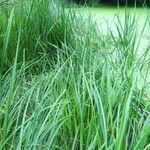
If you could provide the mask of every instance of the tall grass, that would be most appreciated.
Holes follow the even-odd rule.
[[[73,23],[69,20],[69,16],[64,11],[63,7],[58,6],[57,2],[41,1],[34,0],[30,1],[26,0],[27,1],[22,1],[18,4],[8,6],[8,5],[1,7],[1,42],[2,40],[1,47],[2,50],[0,62],[1,66],[6,66],[6,69],[12,65],[12,62],[15,55],[17,39],[19,34],[18,32],[21,27],[20,47],[19,50],[19,59],[18,57],[19,62],[22,61],[24,54],[27,62],[34,59],[41,58],[44,56],[46,56],[42,59],[51,58],[55,59],[56,53],[56,49],[54,45],[57,45],[60,49],[63,43],[67,43],[71,44],[72,39],[71,32],[72,34],[71,23],[73,27]],[[5,67],[1,67],[2,70]]]
[[[136,57],[136,34],[135,30],[136,24],[134,17],[129,20],[128,14],[125,15],[125,22],[123,26],[118,16],[118,22],[116,26],[118,33],[117,38],[110,29],[110,35],[104,36],[100,33],[90,19],[85,22],[84,18],[73,11],[66,11],[55,3],[48,3],[48,1],[34,1],[24,1],[13,6],[3,6],[1,9],[0,21],[1,55],[1,68],[4,72],[1,72],[0,85],[0,149],[15,149],[19,150],[24,149],[83,149],[93,150],[94,149],[114,149],[118,150],[127,149],[149,149],[150,133],[150,104],[147,90],[149,85],[146,80],[149,69],[149,46],[140,59]],[[140,86],[139,78],[142,79],[141,74],[144,74],[144,83]]]

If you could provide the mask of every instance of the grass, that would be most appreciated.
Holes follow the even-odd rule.
[[[74,10],[67,11],[59,4],[53,1],[30,1],[26,0],[12,5],[2,5],[0,8],[0,62],[1,66],[0,79],[0,149],[13,149],[17,150],[26,149],[67,149],[86,149],[90,150],[97,149],[114,149],[118,150],[127,149],[143,149],[148,150],[150,147],[149,140],[150,142],[150,99],[148,94],[149,86],[149,47],[146,47],[141,58],[137,57],[138,40],[136,34],[136,25],[135,17],[125,12],[124,24],[120,23],[119,15],[116,27],[119,36],[116,37],[110,28],[108,36],[100,33],[94,23],[92,23],[91,18],[86,19],[80,14],[76,15]],[[143,30],[149,22],[149,17],[143,24]]]

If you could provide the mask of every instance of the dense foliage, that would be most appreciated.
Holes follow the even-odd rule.
[[[137,6],[150,5],[150,1],[148,0],[72,0],[70,1],[75,2],[79,4],[101,4],[114,5],[118,5],[116,4],[123,5],[127,5],[125,4],[129,5],[132,5],[133,7],[136,3]]]
[[[119,15],[116,15],[117,19],[116,26],[117,32],[117,36],[110,30],[107,35],[100,32],[90,17],[74,9],[65,9],[53,0],[22,0],[17,3],[0,7],[0,107],[0,150],[97,150],[101,149],[108,150],[148,150],[150,138],[150,109],[149,84],[148,80],[150,63],[149,57],[150,55],[150,46],[146,47],[141,57],[137,58],[138,49],[141,39],[137,37],[136,27],[138,26],[135,18],[126,12],[124,16],[124,23],[121,22]],[[143,28],[141,36],[147,26],[150,31],[149,16],[143,24]]]

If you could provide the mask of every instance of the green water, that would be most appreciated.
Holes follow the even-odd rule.
[[[136,39],[135,49],[137,52],[137,57],[139,57],[140,58],[145,52],[148,46],[149,48],[150,46],[150,9],[142,8],[114,8],[110,7],[100,8],[93,8],[87,7],[85,8],[76,8],[75,10],[76,12],[81,14],[84,16],[88,18],[90,15],[90,17],[93,21],[97,27],[100,32],[104,35],[110,34],[110,30],[111,30],[116,37],[118,36],[118,32],[116,26],[118,23],[118,17],[124,29],[125,22],[125,18],[126,14],[129,14],[130,19],[128,18],[129,22],[130,20],[129,24],[132,23],[132,19],[135,17],[135,24],[137,40]],[[150,82],[150,78],[149,76],[147,80]],[[143,81],[140,81],[140,85],[142,82]]]
[[[147,17],[148,17],[150,13],[150,9],[142,8],[126,8],[120,7],[122,8],[112,7],[107,7],[103,8],[105,7],[100,8],[102,7],[96,8],[90,7],[87,7],[83,8],[77,8],[75,9],[76,11],[86,15],[89,14],[91,14],[94,20],[98,22],[100,24],[102,23],[100,22],[105,22],[106,20],[110,22],[111,23],[111,27],[113,27],[112,25],[116,22],[112,22],[110,21],[115,21],[115,16],[118,15],[119,15],[120,20],[123,21],[124,21],[125,13],[129,13],[131,16],[135,15],[137,20],[138,20],[138,25],[140,25],[140,29],[144,24],[145,22]]]
[[[118,21],[120,21],[123,27],[124,27],[125,21],[125,14],[130,14],[130,20],[129,24],[132,23],[132,20],[135,16],[135,20],[137,35],[137,39],[140,38],[140,39],[136,41],[138,42],[137,45],[139,45],[139,49],[140,53],[144,52],[144,49],[149,45],[150,39],[150,9],[142,8],[132,8],[134,7],[127,8],[119,7],[121,8],[113,7],[99,7],[95,8],[91,7],[87,7],[83,8],[75,8],[75,11],[85,16],[85,18],[90,16],[92,19],[96,24],[101,33],[105,34],[109,34],[109,30],[110,28],[113,33],[113,34],[117,36],[118,32],[116,26],[117,23],[118,25]],[[143,29],[144,27],[144,31]],[[119,17],[119,20],[118,19]]]

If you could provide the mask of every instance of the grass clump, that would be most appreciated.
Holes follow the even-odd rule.
[[[83,17],[72,11],[66,11],[61,7],[54,7],[56,3],[48,3],[48,1],[42,1],[38,3],[34,1],[26,1],[13,6],[4,6],[1,11],[5,11],[5,15],[8,14],[8,18],[3,14],[0,19],[5,18],[0,24],[1,28],[1,48],[3,53],[1,53],[1,69],[5,69],[4,64],[9,65],[9,71],[6,73],[1,72],[0,85],[0,149],[90,149],[88,150],[97,149],[148,149],[150,137],[150,104],[147,91],[149,84],[146,80],[148,75],[149,67],[149,53],[148,48],[144,53],[143,57],[137,59],[135,50],[136,44],[135,28],[131,28],[131,25],[135,24],[134,18],[129,21],[126,15],[124,25],[120,23],[117,24],[118,37],[117,38],[110,29],[110,35],[104,36],[100,33],[90,19],[85,22]],[[144,80],[143,84],[139,88],[139,78]],[[36,75],[34,72],[33,66],[37,66]],[[131,32],[127,31],[130,26]],[[16,13],[20,11],[24,13]]]
[[[70,20],[70,16],[66,13],[65,13],[63,8],[58,5],[57,2],[49,1],[38,1],[34,0],[30,1],[26,0],[27,1],[22,1],[17,3],[13,5],[5,5],[1,6],[1,20],[3,19],[0,24],[1,30],[1,54],[0,59],[1,69],[7,69],[11,66],[15,56],[18,38],[19,33],[20,35],[19,53],[18,62],[22,62],[25,56],[26,61],[30,61],[34,59],[36,60],[43,57],[43,59],[56,59],[57,51],[55,45],[61,48],[64,42],[66,44],[71,44],[73,36],[71,34],[72,32],[73,20]],[[62,52],[65,53],[67,52]]]

